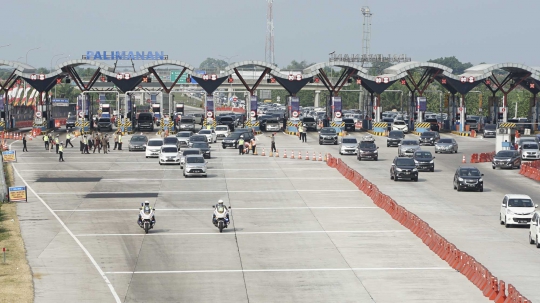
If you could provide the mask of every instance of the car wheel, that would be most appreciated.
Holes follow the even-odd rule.
[[[460,190],[461,192],[461,187],[459,185],[456,186],[457,188],[458,193]]]
[[[503,222],[502,218],[500,214],[499,217],[500,225],[504,225],[504,220]]]
[[[394,174],[394,181],[398,181],[397,175],[396,177]]]
[[[322,143],[323,142],[319,141],[319,145],[322,145]]]
[[[378,157],[376,157],[375,156],[374,161],[378,161]]]
[[[458,150],[455,150],[455,153],[458,153]]]
[[[435,151],[436,155],[438,152],[436,149]]]
[[[492,164],[492,169],[495,170],[497,168],[493,165]]]
[[[389,143],[388,145],[387,143],[387,147],[390,147]]]
[[[391,180],[395,179],[394,178],[393,174],[391,174],[390,177]]]
[[[434,172],[434,167],[432,167],[430,171],[433,172]]]
[[[457,189],[455,183],[453,183],[453,189],[456,190]]]
[[[341,151],[338,153],[341,155],[343,155]]]
[[[418,182],[418,177],[417,177],[413,179],[415,181],[413,182]]]
[[[334,145],[337,145],[338,144],[337,140],[335,143],[334,141]]]
[[[483,192],[483,188],[482,186],[479,190],[479,192]]]
[[[164,165],[160,162],[159,163],[160,165]]]
[[[202,176],[205,178],[207,178],[207,175]]]
[[[509,225],[505,216],[504,223],[505,227],[508,228],[510,227],[510,223]]]
[[[521,165],[521,164],[517,166],[517,169],[520,169]]]
[[[145,157],[148,158],[148,156]]]
[[[358,161],[362,161],[362,158],[359,156],[357,157]]]
[[[535,247],[540,248],[540,245],[539,240],[537,235],[536,237],[536,241],[535,239],[536,245],[537,246]]]
[[[226,146],[222,146],[223,149],[226,149]]]
[[[529,231],[529,244],[535,244],[535,240],[532,239],[531,234]]]

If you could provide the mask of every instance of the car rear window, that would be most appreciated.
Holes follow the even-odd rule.
[[[404,133],[400,131],[391,131],[388,136],[390,138],[404,138]]]
[[[303,117],[303,122],[315,122],[315,119],[311,117],[305,117],[304,119]]]
[[[357,142],[356,138],[343,138],[342,143],[357,143]]]
[[[477,177],[481,175],[479,170],[477,169],[460,169],[460,176],[473,176]]]
[[[396,165],[401,166],[415,166],[415,163],[413,159],[407,158],[409,159],[397,159],[396,164]]]
[[[163,149],[162,147],[162,152],[165,153],[177,153],[178,151],[178,149],[174,147],[164,147]]]
[[[226,126],[217,126],[216,129],[216,131],[228,131],[228,127]]]
[[[418,145],[418,142],[414,140],[404,140],[403,142],[402,140],[402,145]]]
[[[150,121],[152,120],[152,116],[150,115],[139,115],[138,120],[141,121]]]
[[[201,142],[199,143],[195,143],[193,144],[193,148],[207,148],[208,146],[208,144],[206,143]]]
[[[205,141],[207,140],[206,136],[192,136],[190,140],[193,141]]]
[[[534,207],[532,200],[528,199],[509,199],[508,204],[509,207]]]
[[[496,129],[496,125],[492,124],[487,124],[489,125],[485,125],[484,128],[487,130],[494,130]]]
[[[175,136],[180,137],[190,137],[190,134],[188,133],[179,133]]]
[[[523,145],[523,149],[538,149],[538,145],[536,144],[527,143]]]
[[[405,125],[407,124],[403,121],[394,121],[394,125]]]
[[[186,155],[196,154],[199,154],[199,151],[197,150],[185,150],[183,153],[184,157]]]
[[[211,134],[212,133],[211,130],[200,130],[199,133],[199,134],[203,135],[201,134]]]
[[[432,154],[430,152],[426,151],[420,151],[415,153],[415,156],[421,158],[428,158],[432,157]]]
[[[163,141],[161,140],[152,140],[148,142],[148,146],[161,146],[163,145]]]
[[[178,139],[174,137],[175,138],[165,138],[164,140],[164,144],[176,144],[178,141]]]
[[[371,142],[361,142],[360,144],[360,148],[376,148],[376,147],[375,143]]]
[[[435,133],[433,132],[424,132],[422,135],[422,136],[427,137],[434,137],[435,135]]]

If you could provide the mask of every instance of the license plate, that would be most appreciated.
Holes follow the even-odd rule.
[[[476,185],[474,184],[468,184],[469,187],[474,187]]]

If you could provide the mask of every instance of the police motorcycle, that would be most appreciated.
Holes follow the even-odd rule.
[[[223,201],[219,200],[217,205],[213,205],[214,210],[213,215],[213,224],[219,229],[220,233],[222,232],[224,228],[228,228],[227,227],[230,222],[229,217],[229,213],[228,209],[231,209],[230,205],[227,209],[227,206],[223,205]]]
[[[150,231],[149,230],[153,228],[155,223],[155,208],[150,207],[150,202],[148,201],[143,202],[145,203],[141,203],[141,205],[138,222],[139,226],[144,229],[144,230],[146,234]]]

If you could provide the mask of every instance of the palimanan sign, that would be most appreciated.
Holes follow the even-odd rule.
[[[115,51],[87,51],[85,56],[84,54],[81,59],[94,60],[167,60],[169,56],[165,55],[163,51]]]

